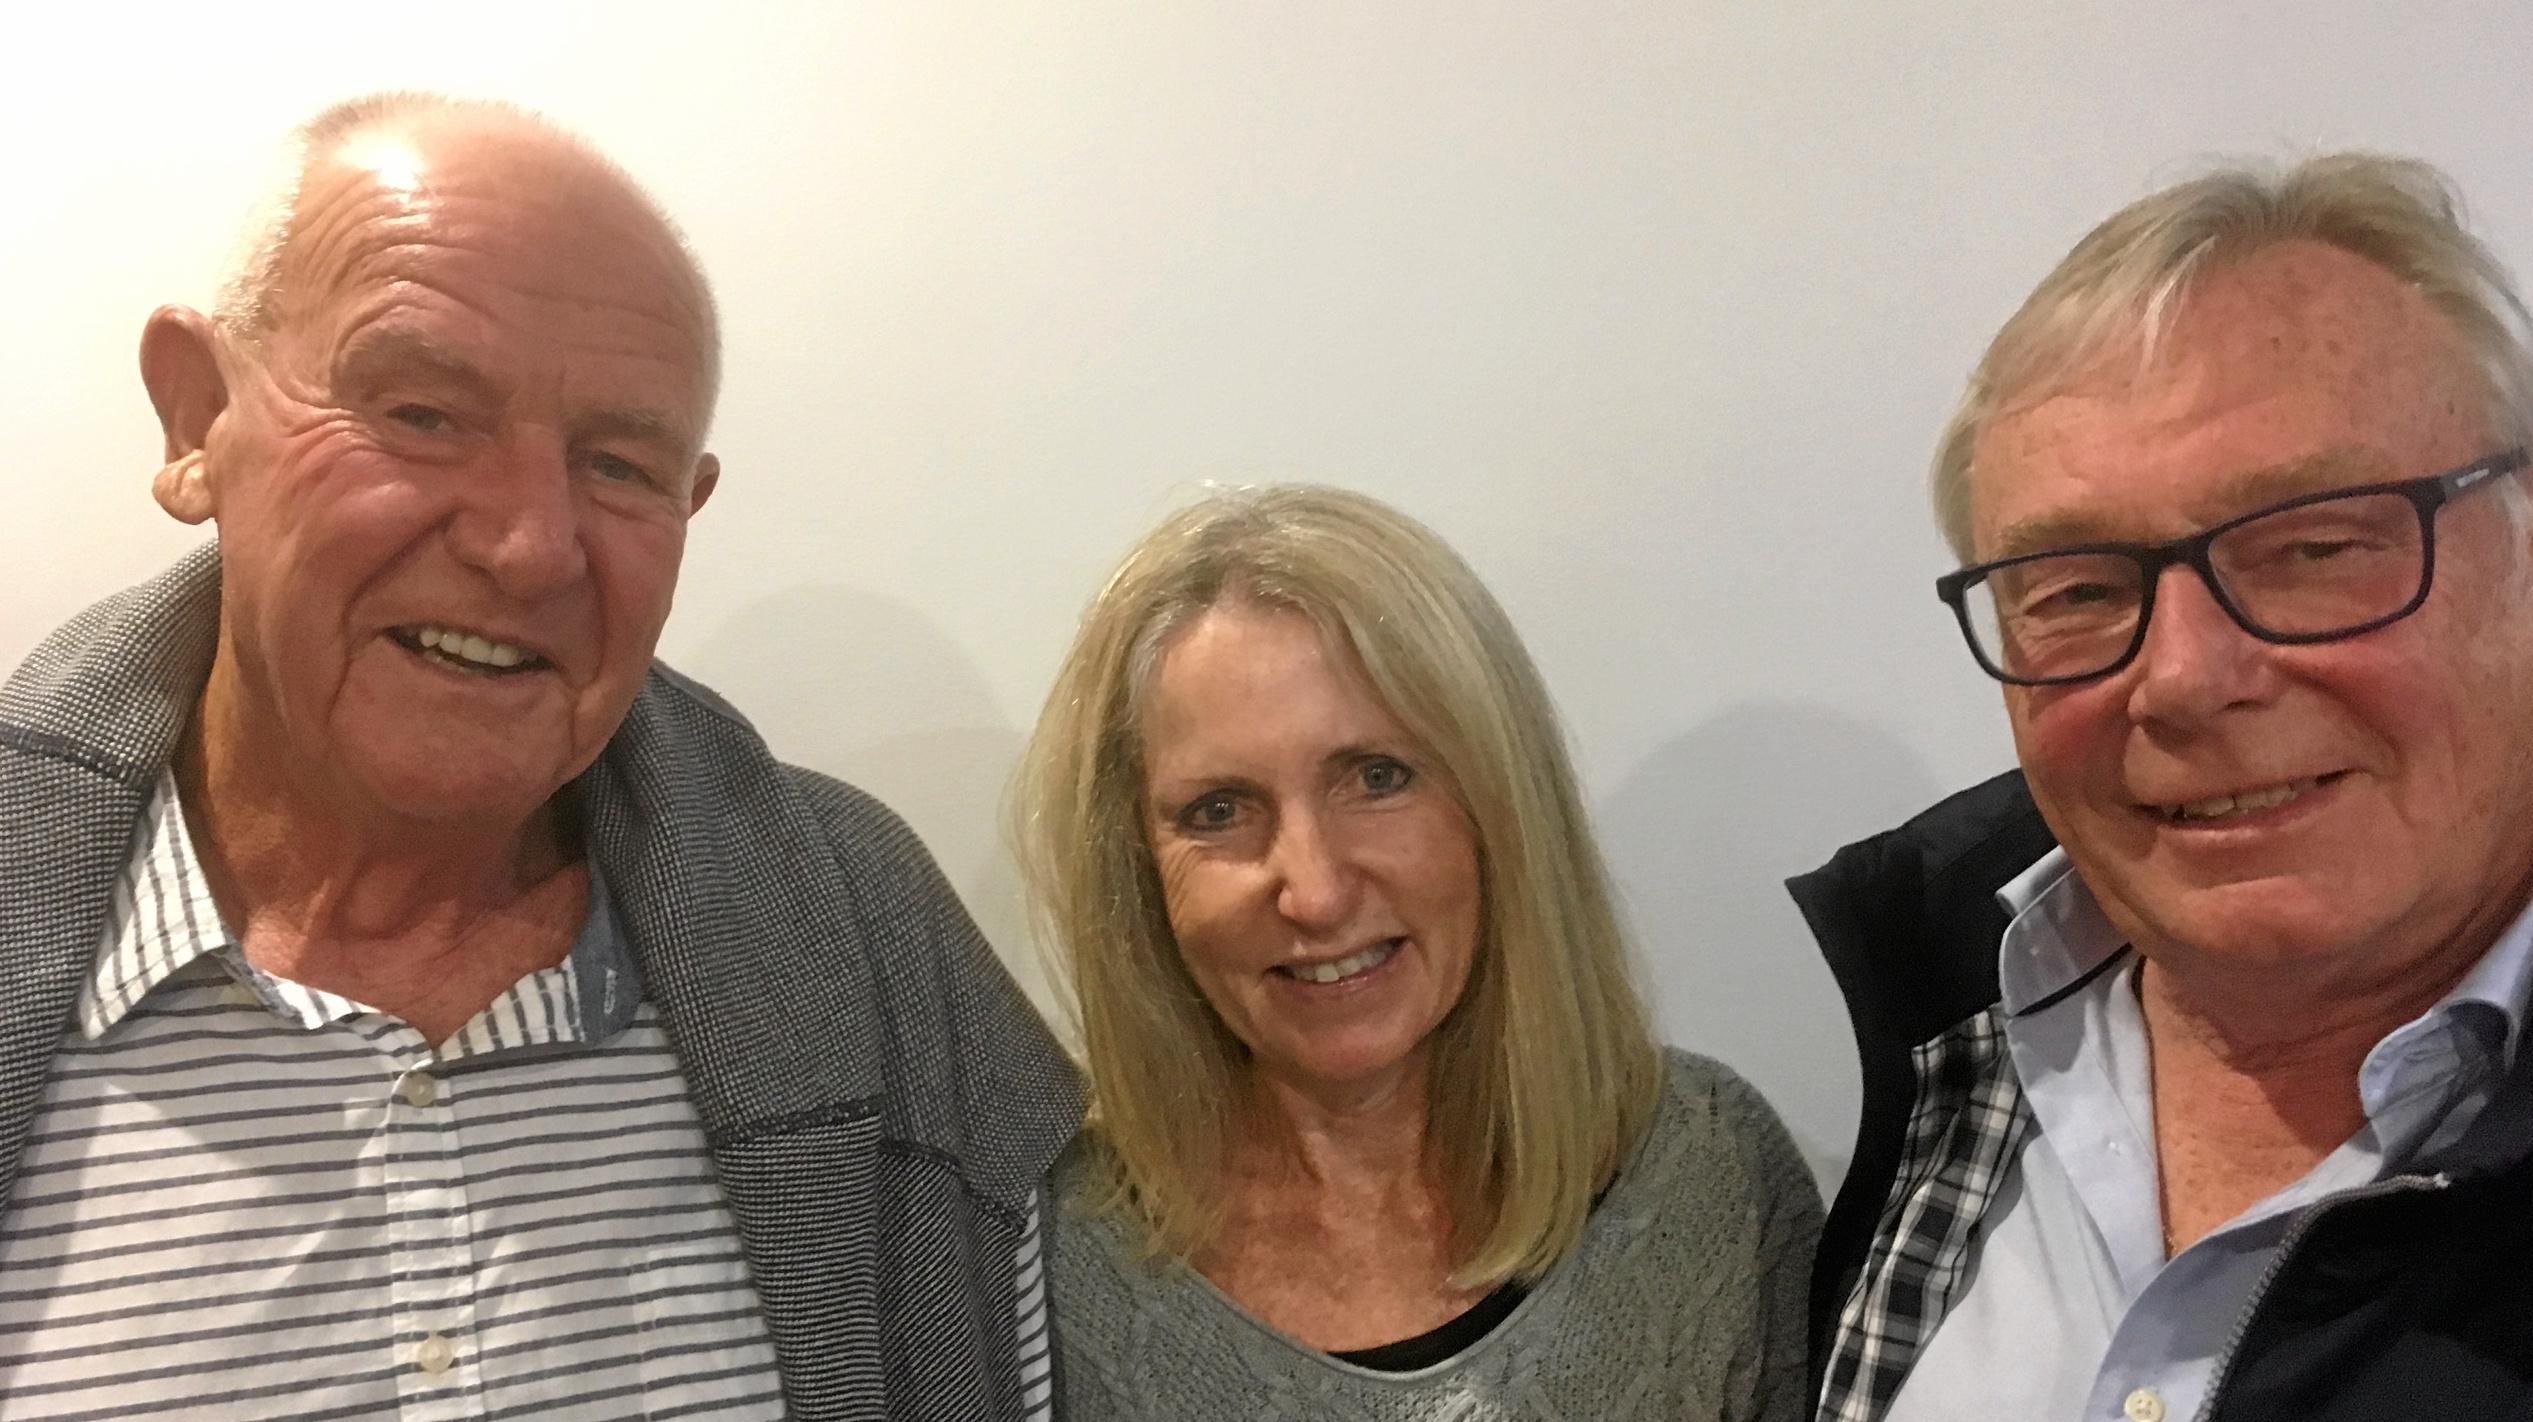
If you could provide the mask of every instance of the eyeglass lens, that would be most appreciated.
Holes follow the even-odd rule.
[[[2290,637],[2322,637],[2359,628],[2397,612],[2419,594],[2426,566],[2419,508],[2402,494],[2376,492],[2289,507],[2228,528],[2209,543],[2208,560],[2221,594],[2236,619],[2256,633]],[[2145,568],[2135,557],[2121,553],[2082,552],[2039,556],[1996,569],[1965,594],[1966,620],[1984,658],[2009,675],[2038,679],[2086,676],[2110,668],[2129,652],[2146,599]]]

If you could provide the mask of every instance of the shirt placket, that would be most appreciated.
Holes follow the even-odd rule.
[[[486,1416],[484,1369],[474,1305],[474,1250],[470,1203],[457,1116],[460,1088],[435,1072],[436,1058],[418,1032],[396,1023],[375,1043],[389,1061],[379,1142],[390,1252],[389,1268],[400,1416],[413,1422],[445,1422]]]

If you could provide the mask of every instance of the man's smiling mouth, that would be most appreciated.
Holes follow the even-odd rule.
[[[2190,801],[2151,805],[2149,809],[2168,823],[2195,823],[2221,820],[2271,809],[2288,803],[2320,787],[2336,781],[2345,772],[2334,772],[2320,776],[2300,778],[2262,787]]]
[[[389,636],[408,650],[443,665],[472,672],[496,675],[515,674],[547,668],[551,664],[542,656],[524,648],[461,629],[424,624],[391,629]]]

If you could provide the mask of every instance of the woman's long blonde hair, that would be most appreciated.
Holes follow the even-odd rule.
[[[1481,938],[1462,999],[1435,1032],[1427,1126],[1455,1231],[1455,1277],[1465,1286],[1542,1273],[1578,1240],[1593,1199],[1644,1129],[1660,1092],[1660,1064],[1552,702],[1507,617],[1466,564],[1424,525],[1369,497],[1321,486],[1219,491],[1169,517],[1131,551],[1085,614],[1024,755],[1013,800],[1013,835],[1042,936],[1071,992],[1092,1089],[1094,1142],[1110,1178],[1109,1203],[1140,1218],[1155,1252],[1186,1258],[1206,1247],[1219,1225],[1228,1151],[1247,1100],[1246,1049],[1214,1015],[1180,960],[1143,827],[1140,700],[1172,637],[1208,609],[1232,600],[1294,610],[1361,668],[1376,696],[1444,770],[1475,833],[1484,888]]]

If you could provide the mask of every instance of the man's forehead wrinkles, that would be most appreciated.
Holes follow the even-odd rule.
[[[352,255],[336,287],[375,286],[376,298],[364,305],[391,307],[399,303],[450,305],[489,322],[504,322],[493,298],[504,297],[551,309],[558,318],[596,315],[627,330],[612,340],[631,356],[664,344],[679,351],[683,359],[700,361],[709,345],[701,309],[684,305],[685,284],[673,280],[649,281],[636,276],[604,285],[576,286],[566,278],[526,270],[516,254],[491,246],[403,232]],[[679,299],[673,306],[660,301],[664,295]]]
[[[657,292],[673,292],[682,303],[701,303],[703,281],[690,255],[660,217],[616,186],[568,180],[550,189],[517,181],[497,186],[479,182],[431,189],[431,210],[443,241],[453,250],[476,250],[498,259],[519,246],[519,233],[568,234],[547,247],[609,249],[617,263],[651,268],[643,283]]]
[[[594,301],[578,294],[514,281],[453,279],[448,270],[383,262],[359,274],[370,289],[346,309],[338,343],[345,349],[370,342],[395,341],[419,351],[461,355],[486,339],[496,346],[530,346],[523,336],[564,343],[588,356],[656,364],[683,371],[699,359],[702,347],[690,326],[645,308],[637,301]],[[507,296],[553,310],[554,319],[502,309]],[[607,318],[596,330],[575,329],[588,323],[563,319],[593,314]],[[457,331],[479,333],[472,340]]]

